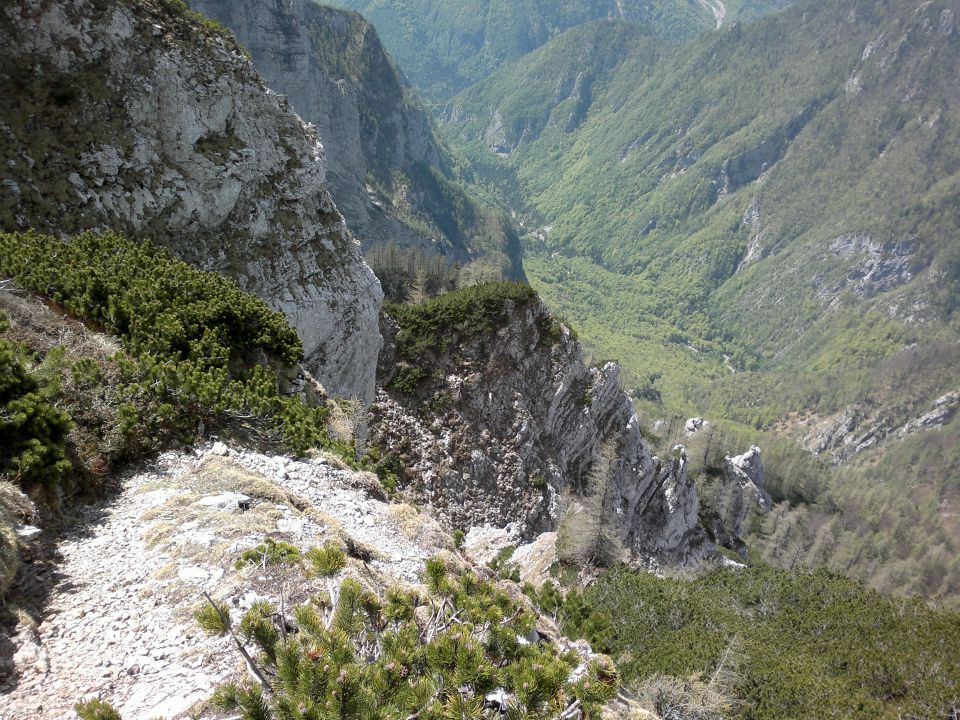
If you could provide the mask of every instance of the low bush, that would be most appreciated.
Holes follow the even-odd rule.
[[[585,591],[569,593],[556,611],[564,633],[572,637],[586,637],[616,658],[626,683],[637,688],[653,677],[697,678],[706,683],[724,666],[735,647],[737,673],[730,687],[738,702],[731,716],[745,720],[835,718],[848,720],[889,717],[949,717],[960,697],[960,668],[954,659],[960,654],[960,617],[955,613],[930,609],[921,601],[888,598],[828,571],[783,571],[759,565],[744,569],[712,571],[692,581],[659,577],[622,568],[609,570]],[[549,606],[553,595],[542,592],[533,595]],[[669,692],[663,702],[680,701]]]
[[[73,395],[59,398],[85,422],[97,427],[89,434],[100,439],[100,447],[86,454],[105,456],[94,464],[108,465],[147,453],[175,438],[191,442],[200,427],[233,430],[239,426],[278,442],[298,455],[317,445],[352,458],[352,440],[332,440],[326,430],[328,408],[307,405],[298,397],[285,395],[277,367],[296,363],[302,356],[301,341],[282,315],[222,276],[194,269],[148,242],[134,242],[114,233],[85,233],[68,240],[28,232],[0,235],[0,274],[12,277],[20,285],[58,303],[75,316],[120,337],[125,351],[100,364],[82,356],[59,369]],[[24,412],[12,417],[19,425],[3,436],[3,461],[9,465],[66,469],[61,451],[66,417],[51,410],[22,373],[7,372],[1,382],[18,387]],[[0,349],[0,363],[13,368],[13,351]],[[90,404],[102,410],[90,417]]]
[[[441,353],[457,345],[460,338],[475,336],[490,331],[505,314],[508,302],[524,305],[533,302],[539,302],[535,291],[527,284],[511,281],[501,281],[482,284],[446,293],[416,305],[386,303],[384,309],[400,326],[395,340],[400,357],[413,362],[430,352]]]
[[[21,358],[22,350],[13,343],[0,338],[0,476],[14,477],[24,483],[53,483],[71,467],[66,457],[66,441],[71,425],[69,417],[53,405],[51,398],[57,388],[49,386],[43,387],[29,372]],[[0,314],[0,334],[8,328],[5,318]]]
[[[600,655],[585,664],[576,652],[561,652],[552,645],[522,641],[536,623],[532,612],[490,581],[469,573],[450,573],[442,560],[427,561],[428,594],[392,587],[381,597],[348,576],[330,598],[316,598],[294,610],[296,632],[289,632],[273,606],[265,602],[254,605],[235,627],[225,607],[212,601],[196,612],[198,621],[209,633],[232,636],[241,652],[253,660],[257,683],[223,685],[214,694],[214,704],[249,720],[407,718],[430,720],[507,716],[529,718],[592,718],[616,694],[620,681],[610,660]]]

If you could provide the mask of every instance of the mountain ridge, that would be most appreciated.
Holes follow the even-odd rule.
[[[435,133],[432,122],[382,46],[373,27],[356,14],[304,0],[270,7],[256,0],[229,3],[224,0],[191,0],[191,7],[226,25],[251,52],[254,64],[270,88],[284,94],[302,117],[316,126],[325,147],[327,177],[332,195],[351,230],[366,250],[392,242],[405,250],[442,255],[461,265],[482,258],[508,277],[523,278],[521,251],[513,230],[504,215],[484,207],[468,194],[460,178],[466,172]]]
[[[590,0],[586,3],[561,2],[555,3],[527,0],[521,3],[510,3],[499,0],[417,0],[413,3],[400,3],[395,0],[338,0],[338,4],[360,11],[381,30],[385,43],[430,104],[441,104],[459,91],[541,46],[555,36],[580,24],[598,19],[619,17],[647,27],[656,35],[671,40],[686,39],[716,27],[715,13],[700,0]],[[729,1],[724,4],[731,16],[754,17],[789,5],[792,0],[748,0],[744,2]]]

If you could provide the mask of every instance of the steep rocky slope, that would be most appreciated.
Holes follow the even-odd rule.
[[[185,15],[182,7],[161,0],[123,1],[75,0],[53,4],[31,0],[16,1],[0,9],[0,87],[7,100],[0,109],[3,161],[0,225],[5,231],[31,227],[64,235],[89,228],[121,230],[132,237],[151,237],[195,265],[227,274],[286,314],[304,341],[306,364],[333,394],[372,398],[376,355],[381,343],[376,321],[382,293],[332,201],[324,177],[323,150],[315,132],[301,121],[283,98],[270,92],[230,37]]]
[[[484,207],[467,194],[458,177],[463,171],[434,133],[433,125],[379,41],[376,30],[356,14],[304,0],[281,4],[259,0],[191,0],[190,6],[227,26],[250,52],[255,65],[270,88],[285,95],[303,118],[316,125],[325,148],[327,178],[332,196],[352,231],[366,248],[393,241],[402,247],[442,254],[463,264],[482,256],[511,277],[523,277],[518,240],[505,217]]]
[[[572,332],[549,314],[529,289],[490,291],[488,287],[453,293],[418,307],[396,310],[400,320],[387,320],[387,342],[380,360],[382,389],[372,410],[371,442],[399,459],[402,489],[419,503],[431,508],[452,527],[467,529],[476,525],[508,526],[516,540],[557,528],[573,496],[592,494],[591,473],[604,485],[603,517],[611,523],[636,560],[692,564],[711,551],[699,525],[697,492],[685,471],[686,458],[679,447],[667,458],[654,457],[641,434],[639,422],[622,387],[617,364],[589,367]],[[460,304],[468,305],[472,319],[456,321]],[[432,327],[435,337],[424,337],[424,327]]]

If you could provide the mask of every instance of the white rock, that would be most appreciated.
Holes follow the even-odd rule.
[[[252,502],[250,497],[239,493],[229,492],[225,492],[215,495],[207,496],[203,497],[196,501],[196,504],[211,510],[222,511],[229,511],[238,510],[240,503],[247,503]]]
[[[186,566],[178,569],[177,574],[178,578],[182,581],[191,584],[202,584],[210,579],[210,573],[203,568],[196,566]]]

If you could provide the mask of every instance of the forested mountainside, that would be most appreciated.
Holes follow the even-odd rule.
[[[728,419],[741,427],[727,432],[772,446],[787,436],[821,459],[791,471],[778,499],[791,501],[756,549],[770,557],[824,563],[885,587],[952,595],[957,584],[951,558],[957,545],[956,385],[958,268],[957,153],[958,40],[955,2],[908,4],[873,1],[845,5],[803,3],[757,22],[739,21],[679,45],[618,17],[578,25],[464,90],[442,108],[441,119],[450,141],[463,147],[488,185],[526,223],[527,273],[552,308],[573,321],[596,358],[618,357],[649,421],[674,413]],[[840,522],[839,507],[853,522]]]
[[[687,343],[712,358],[727,351],[736,370],[757,368],[830,373],[867,366],[912,344],[954,339],[956,284],[956,136],[958,40],[950,2],[915,7],[872,1],[841,8],[822,4],[802,5],[754,25],[738,25],[678,49],[666,48],[635,30],[600,25],[579,28],[461,95],[450,106],[447,130],[470,145],[478,161],[516,180],[508,199],[543,223],[541,250],[589,260],[629,291],[624,311],[610,323],[638,336],[637,322],[659,324],[656,340],[674,354]],[[540,275],[550,279],[547,260]]]
[[[410,3],[391,0],[338,0],[334,4],[358,10],[377,27],[386,45],[404,71],[429,102],[441,103],[457,92],[484,79],[492,72],[531,52],[566,30],[600,18],[620,18],[642,25],[658,36],[674,40],[689,38],[740,18],[751,18],[788,6],[791,0],[744,0],[721,2],[710,0],[590,0],[586,2],[530,0],[511,2],[500,0],[416,0]]]
[[[306,0],[273,5],[258,1],[191,0],[191,7],[226,25],[249,52],[258,71],[271,89],[287,96],[296,112],[315,125],[324,144],[327,178],[334,201],[365,250],[394,243],[404,250],[448,257],[449,261],[464,264],[481,259],[495,272],[518,279],[523,277],[518,238],[504,214],[483,206],[470,196],[463,183],[467,168],[455,159],[436,134],[430,119],[380,43],[376,30],[357,14],[327,7]]]
[[[617,364],[590,362],[570,326],[549,312],[531,286],[514,282],[483,283],[440,295],[420,281],[406,302],[381,305],[380,291],[328,189],[322,140],[262,79],[228,30],[176,0],[15,0],[0,7],[0,151],[0,537],[0,714],[13,720],[155,718],[271,720],[478,719],[792,720],[957,717],[960,689],[958,615],[919,598],[890,598],[801,560],[812,524],[782,500],[822,490],[818,464],[793,446],[751,447],[732,457],[722,451],[746,440],[709,420],[645,427],[623,389]],[[957,553],[932,547],[917,553],[903,514],[864,514],[865,504],[833,493],[814,547],[836,550],[872,527],[896,527],[895,543],[861,545],[861,552],[890,551],[922,589],[952,584]],[[916,444],[952,418],[958,397],[948,394],[895,433]],[[758,561],[754,534],[772,524],[792,556],[780,571]],[[882,421],[862,443],[832,431],[817,439],[839,461],[884,433]],[[318,48],[352,58],[339,43],[365,37],[336,33]],[[631,56],[616,45],[597,56],[612,70]],[[657,43],[626,32],[641,43],[638,58],[665,53]],[[657,407],[655,377],[636,393]],[[902,385],[900,364],[875,389]],[[354,16],[336,12],[330,22],[365,28]],[[931,497],[915,495],[917,513],[929,512]],[[264,13],[296,7],[263,0]],[[842,421],[848,436],[861,420]],[[864,559],[892,568],[880,554]]]

